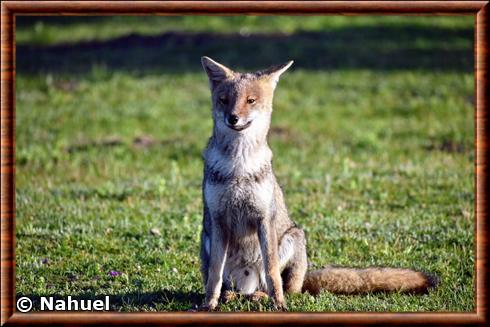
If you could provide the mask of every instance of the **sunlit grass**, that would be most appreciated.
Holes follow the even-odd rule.
[[[34,297],[51,294],[85,297],[112,295],[112,309],[122,311],[189,310],[203,299],[203,288],[199,268],[199,237],[201,226],[201,153],[211,132],[210,102],[207,81],[203,72],[144,74],[94,68],[82,75],[50,74],[18,74],[16,92],[16,214],[16,292]],[[356,69],[323,71],[307,70],[297,65],[284,75],[277,88],[270,141],[274,154],[274,169],[284,192],[291,216],[307,233],[310,264],[312,268],[333,264],[362,267],[375,266],[409,267],[434,273],[441,278],[441,287],[427,295],[373,294],[365,296],[340,296],[324,293],[315,298],[305,294],[288,297],[289,309],[295,311],[474,311],[473,116],[473,76],[471,71],[383,70]],[[82,39],[106,28],[105,24],[139,32],[149,27],[115,20],[78,28],[78,23],[66,28],[81,34],[73,39]],[[237,310],[272,310],[268,302],[253,303],[241,298],[221,307],[222,311]],[[302,27],[314,29],[341,24],[335,20],[329,23],[312,20]],[[23,43],[38,42],[23,26],[18,34]],[[220,30],[227,20],[212,19],[206,28]],[[43,43],[63,41],[65,31]],[[447,17],[438,24],[450,25]],[[170,23],[161,29],[178,28]],[[398,24],[397,20],[389,18],[387,23]],[[182,28],[193,30],[190,22]],[[367,18],[363,24],[376,24]],[[120,32],[107,32],[109,38]],[[418,17],[413,24],[423,24]],[[111,277],[111,271],[122,273]]]

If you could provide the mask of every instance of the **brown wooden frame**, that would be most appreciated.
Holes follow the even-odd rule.
[[[488,185],[488,103],[489,91],[488,82],[489,6],[487,1],[227,1],[169,1],[165,2],[147,1],[2,1],[1,6],[1,324],[17,325],[30,324],[41,325],[64,324],[100,324],[104,323],[133,325],[146,323],[157,324],[215,323],[220,324],[252,323],[257,324],[303,323],[308,324],[380,324],[413,323],[462,324],[485,325],[489,323],[487,306],[488,238],[488,220],[487,200],[485,190]],[[156,14],[163,15],[264,14],[299,14],[310,15],[317,14],[462,14],[475,16],[475,81],[476,89],[475,134],[475,154],[476,278],[476,312],[468,313],[256,313],[112,313],[15,313],[15,19],[15,15],[35,15],[61,15]]]

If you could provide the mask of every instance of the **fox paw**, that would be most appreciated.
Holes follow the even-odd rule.
[[[284,300],[280,301],[274,300],[274,302],[273,306],[274,310],[278,311],[282,311],[284,312],[288,311],[288,308]]]
[[[237,293],[229,290],[226,290],[222,295],[222,299],[224,303],[227,303],[232,301],[238,298],[238,297]]]
[[[216,309],[218,305],[218,301],[216,300],[211,300],[206,303],[202,304],[199,309],[199,311],[212,311],[216,310]]]
[[[262,300],[263,299],[268,298],[268,294],[264,292],[260,291],[256,291],[250,295],[249,296],[249,300],[253,301],[254,302],[258,302]]]

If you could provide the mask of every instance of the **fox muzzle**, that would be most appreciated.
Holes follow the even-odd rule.
[[[253,120],[248,121],[243,124],[240,124],[240,117],[236,115],[232,114],[226,114],[224,118],[224,122],[227,127],[236,131],[241,131],[247,128],[251,125],[252,121]]]

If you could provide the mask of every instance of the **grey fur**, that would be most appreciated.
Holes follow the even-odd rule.
[[[267,135],[272,109],[272,93],[278,78],[275,74],[280,70],[284,71],[290,64],[284,65],[254,74],[238,74],[215,62],[210,63],[208,59],[203,59],[203,65],[209,76],[213,102],[213,133],[204,152],[204,167],[203,190],[204,211],[203,228],[201,238],[201,269],[206,287],[206,297],[205,304],[212,309],[216,306],[218,295],[216,291],[222,288],[234,290],[246,294],[250,294],[256,291],[268,292],[273,298],[278,306],[284,306],[283,287],[280,275],[282,271],[290,271],[290,277],[302,279],[294,291],[300,291],[306,268],[306,244],[303,232],[289,219],[281,190],[272,171],[272,153],[267,143]],[[241,96],[252,89],[255,82],[260,82],[267,92],[253,110],[241,112],[243,121],[251,122],[251,127],[239,132],[230,129],[221,122],[227,114],[237,112]],[[213,245],[226,248],[225,258],[216,259],[217,263],[212,261],[218,251]],[[222,271],[222,276],[211,276],[211,271]],[[229,97],[225,106],[220,99],[223,95]],[[221,235],[219,240],[212,240],[217,235]],[[286,280],[284,285],[291,284]]]

